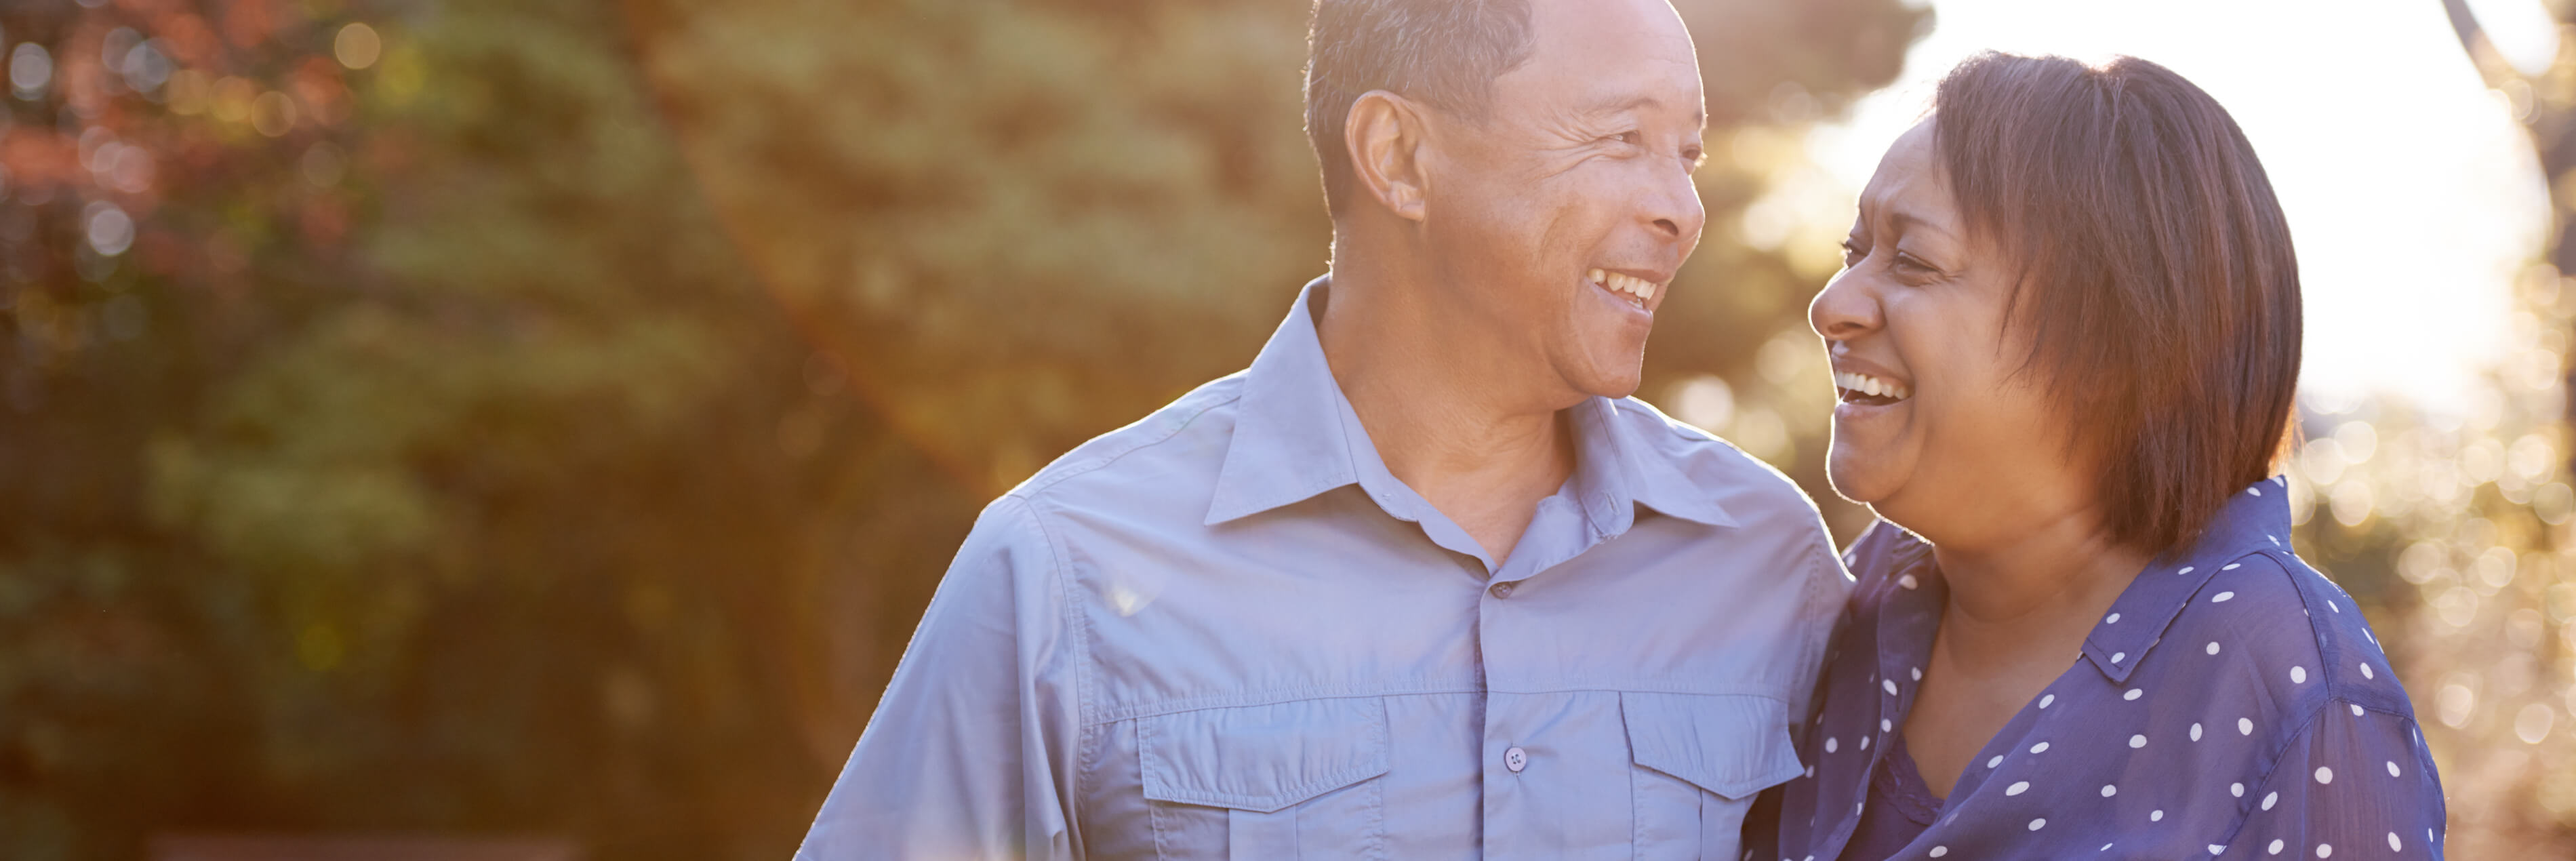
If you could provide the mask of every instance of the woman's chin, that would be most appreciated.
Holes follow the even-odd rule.
[[[1829,484],[1838,495],[1853,503],[1873,506],[1890,496],[1899,482],[1888,466],[1888,459],[1862,452],[1841,444],[1835,444],[1829,448],[1826,471]]]

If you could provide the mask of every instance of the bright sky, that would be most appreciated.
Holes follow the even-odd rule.
[[[2440,410],[2461,409],[2461,394],[2502,352],[2514,276],[2538,257],[2548,217],[2546,194],[2530,144],[2501,95],[2486,88],[2453,34],[2436,0],[1935,0],[1938,27],[1912,50],[1899,83],[1861,102],[1849,123],[1816,130],[1807,149],[1823,171],[1799,206],[1799,241],[1835,241],[1849,225],[1851,197],[1867,180],[1885,146],[1917,119],[1939,75],[1977,49],[2060,54],[2086,60],[2127,53],[2166,65],[2213,93],[2249,135],[2281,197],[2300,257],[2307,323],[2303,386],[2311,394],[2343,399],[2383,390]],[[2555,50],[2555,35],[2536,0],[2471,0],[2499,47],[2518,63],[2542,68]]]

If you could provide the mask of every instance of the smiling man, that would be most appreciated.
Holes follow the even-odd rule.
[[[1311,34],[1306,113],[1335,227],[1330,274],[1307,285],[1253,365],[1068,454],[986,509],[946,577],[882,702],[798,855],[812,861],[866,858],[1736,858],[1739,828],[1753,795],[1802,772],[1789,738],[1847,584],[1816,510],[1786,479],[1749,457],[1630,398],[1663,289],[1700,238],[1704,215],[1689,174],[1700,159],[1703,94],[1688,32],[1664,0],[1319,0]]]

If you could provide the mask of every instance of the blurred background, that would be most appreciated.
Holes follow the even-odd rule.
[[[0,775],[0,858],[786,859],[862,727],[945,563],[981,505],[1059,453],[1249,361],[1300,285],[1323,268],[1329,229],[1299,125],[1305,3],[1292,0],[0,0]],[[1732,439],[1800,479],[1846,538],[1867,519],[1820,480],[1829,386],[1802,306],[1833,272],[1854,193],[1946,67],[1976,48],[2147,56],[2192,77],[2234,110],[2274,174],[2301,248],[2310,328],[2294,492],[2300,548],[2362,601],[2406,679],[2451,793],[2453,858],[2576,856],[2576,532],[2567,395],[2576,266],[2576,4],[2568,0],[2173,0],[1677,0],[1697,38],[1710,96],[1707,238],[1665,304],[1641,396]]]

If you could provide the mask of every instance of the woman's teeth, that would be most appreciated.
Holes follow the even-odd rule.
[[[1885,381],[1867,375],[1837,371],[1834,375],[1835,384],[1839,388],[1859,395],[1886,399],[1892,402],[1907,399],[1911,394],[1910,387],[1900,383]]]
[[[1626,294],[1632,304],[1642,308],[1654,296],[1659,286],[1653,282],[1596,268],[1588,271],[1587,276],[1591,282],[1613,292]]]

